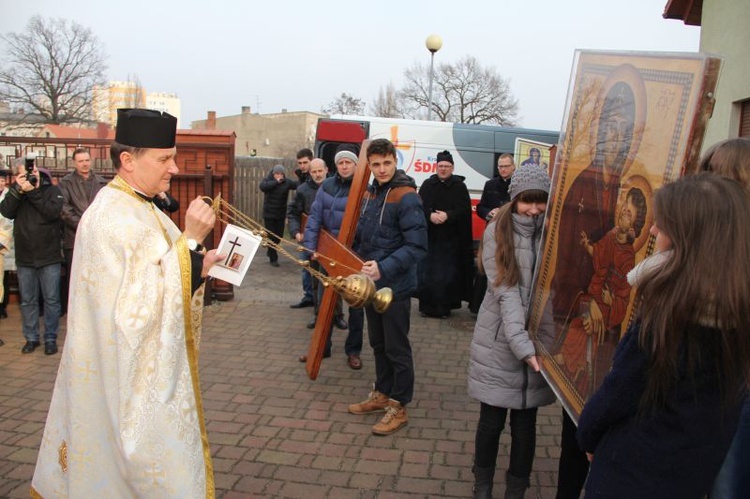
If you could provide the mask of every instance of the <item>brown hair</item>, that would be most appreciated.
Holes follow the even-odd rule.
[[[90,154],[89,150],[85,148],[81,147],[77,148],[73,151],[72,156],[73,161],[75,161],[78,154]]]
[[[748,195],[750,195],[750,138],[734,138],[715,144],[706,151],[699,164],[699,171],[704,172],[711,172],[738,181],[743,187]]]
[[[495,259],[497,270],[497,276],[493,282],[494,286],[506,285],[513,286],[518,283],[520,275],[515,255],[515,249],[513,241],[513,214],[517,212],[517,206],[518,202],[534,203],[547,202],[548,198],[548,192],[533,189],[521,192],[513,201],[500,208],[490,223],[495,222],[494,240],[496,244]],[[480,241],[477,257],[478,265],[480,272],[484,272],[482,261],[483,245]]]
[[[672,241],[672,255],[663,266],[647,274],[639,287],[642,322],[638,340],[650,359],[646,388],[641,401],[641,409],[657,407],[663,404],[678,375],[678,366],[684,359],[691,377],[709,358],[715,360],[725,403],[735,402],[741,387],[750,382],[750,244],[750,200],[738,183],[715,175],[697,174],[668,184],[656,192],[654,200],[654,218],[656,226]],[[700,326],[716,328],[717,332],[706,334]]]

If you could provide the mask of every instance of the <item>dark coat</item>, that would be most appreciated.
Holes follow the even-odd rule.
[[[597,392],[586,402],[579,421],[577,437],[582,449],[594,454],[586,487],[586,496],[611,499],[641,497],[645,498],[678,499],[702,498],[707,494],[728,450],[735,432],[740,412],[739,404],[722,408],[722,395],[717,374],[717,330],[701,326],[690,333],[693,340],[701,342],[701,351],[706,352],[703,362],[691,376],[687,372],[684,356],[677,365],[677,379],[668,393],[664,408],[638,414],[639,402],[646,386],[649,360],[647,354],[638,344],[640,323],[636,322],[623,337],[615,353],[612,369]]]
[[[287,211],[287,220],[290,236],[295,237],[301,230],[302,214],[309,215],[318,190],[320,186],[313,181],[312,178],[308,178],[305,182],[298,186],[291,202],[289,203]]]
[[[506,181],[499,175],[486,182],[482,194],[480,201],[477,206],[476,213],[482,220],[489,221],[488,216],[490,211],[505,204],[510,201],[510,196],[508,192],[508,188],[510,184],[510,178]]]
[[[393,292],[394,300],[408,298],[417,288],[417,266],[427,253],[427,229],[420,198],[416,191],[416,183],[401,170],[396,170],[394,177],[386,184],[380,185],[375,179],[369,187],[363,198],[360,218],[357,228],[354,248],[365,261],[373,260],[377,262],[381,278],[375,283],[378,289],[389,286]]]
[[[17,184],[12,186],[0,205],[0,212],[4,217],[14,220],[14,236],[16,260],[17,265],[39,268],[48,265],[63,262],[62,247],[62,223],[61,214],[63,203],[63,196],[60,188],[52,184],[50,176],[46,172],[39,170],[40,184],[38,188],[22,194]]]
[[[63,248],[67,250],[73,249],[77,227],[84,212],[92,202],[99,191],[103,187],[107,184],[107,180],[95,174],[93,171],[89,173],[89,178],[85,179],[75,171],[74,171],[60,179],[59,184],[64,199],[61,216],[64,224],[64,233]]]
[[[462,301],[469,299],[473,275],[473,245],[471,219],[471,203],[469,193],[462,176],[452,175],[444,182],[439,179],[436,173],[422,184],[419,192],[422,202],[428,230],[428,254],[419,267],[419,291],[420,307],[432,305],[446,305],[452,308],[460,308]],[[430,215],[435,211],[445,211],[448,218],[443,224],[433,224],[430,220]]]
[[[265,193],[262,214],[263,218],[284,220],[286,216],[288,196],[289,191],[296,189],[297,183],[285,177],[280,183],[275,179],[271,171],[261,182],[259,188]]]

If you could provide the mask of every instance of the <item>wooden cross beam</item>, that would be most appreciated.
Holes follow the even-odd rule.
[[[359,158],[352,181],[341,227],[337,239],[326,231],[320,231],[317,252],[329,258],[322,258],[318,261],[331,277],[346,276],[361,270],[363,261],[350,249],[355,235],[360,213],[361,202],[367,187],[370,175],[370,171],[367,165],[366,151],[369,141],[362,142]],[[319,309],[315,327],[307,354],[306,371],[310,379],[315,380],[318,376],[325,348],[331,328],[337,296],[333,288],[330,286],[325,288]]]

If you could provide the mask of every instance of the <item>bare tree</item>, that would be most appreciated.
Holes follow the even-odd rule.
[[[372,116],[388,118],[401,118],[405,117],[402,102],[403,98],[399,92],[391,82],[384,87],[381,87],[379,91],[378,96],[370,108],[370,112]]]
[[[128,74],[127,79],[127,88],[125,94],[124,107],[129,108],[144,108],[146,105],[146,93],[137,74]]]
[[[323,113],[328,114],[361,115],[364,113],[365,103],[362,99],[356,98],[346,93],[343,93],[321,110]]]
[[[0,99],[16,105],[29,112],[43,115],[48,122],[56,124],[90,119],[92,86],[103,81],[106,68],[105,55],[97,38],[91,30],[71,21],[60,19],[46,19],[38,15],[31,18],[23,32],[0,35],[3,45],[4,60],[0,64]]]
[[[483,68],[473,56],[466,56],[454,64],[441,64],[434,70],[432,110],[439,121],[482,124],[495,124],[505,126],[515,126],[517,118],[518,101],[512,96],[508,82],[493,68]],[[425,114],[429,104],[429,68],[420,64],[416,64],[405,71],[406,83],[402,92],[408,115],[415,117]]]

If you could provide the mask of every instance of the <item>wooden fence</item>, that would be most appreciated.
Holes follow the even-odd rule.
[[[234,163],[234,207],[258,222],[263,223],[262,213],[263,201],[264,196],[259,187],[261,180],[266,177],[274,165],[281,164],[286,168],[288,178],[296,181],[297,179],[293,172],[296,167],[296,160],[292,159],[271,158],[265,157],[236,156]]]

